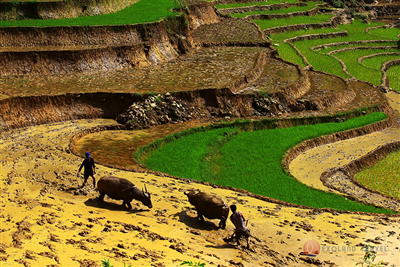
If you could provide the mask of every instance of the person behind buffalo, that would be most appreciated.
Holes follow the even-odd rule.
[[[236,205],[231,205],[230,208],[232,212],[232,214],[230,217],[231,222],[233,223],[235,227],[235,231],[231,238],[232,242],[236,239],[237,244],[240,245],[240,241],[239,241],[242,236],[246,237],[247,241],[247,247],[249,250],[249,244],[250,232],[247,228],[245,224],[246,220],[242,213],[243,212],[237,211]]]
[[[95,163],[92,157],[91,156],[90,152],[86,152],[85,154],[86,158],[83,161],[78,171],[78,176],[82,168],[84,168],[84,180],[82,185],[81,187],[82,189],[85,185],[89,176],[91,176],[93,179],[93,187],[96,188],[95,171]]]

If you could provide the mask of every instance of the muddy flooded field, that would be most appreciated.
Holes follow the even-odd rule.
[[[90,74],[80,74],[61,76],[14,76],[0,77],[1,94],[10,96],[55,95],[66,93],[114,92],[126,92],[142,94],[151,92],[160,93],[176,91],[185,91],[203,88],[220,88],[225,86],[237,78],[241,77],[251,70],[255,63],[258,53],[266,49],[264,48],[250,47],[219,47],[215,48],[203,48],[192,54],[185,55],[165,64],[161,64],[146,68],[131,68],[107,72],[108,73],[101,72]]]
[[[91,187],[91,180],[84,189],[78,189],[83,180],[75,175],[82,159],[69,152],[69,140],[71,136],[89,127],[112,124],[116,121],[99,119],[73,121],[14,130],[1,136],[2,140],[1,150],[7,152],[2,155],[2,176],[7,186],[2,188],[1,247],[1,261],[7,266],[99,266],[102,259],[111,259],[114,266],[129,264],[136,266],[177,266],[185,260],[203,262],[210,266],[256,266],[284,264],[291,266],[310,266],[310,259],[302,255],[304,243],[314,239],[325,249],[318,257],[318,262],[331,266],[353,266],[364,256],[359,247],[366,244],[383,246],[384,250],[377,256],[398,265],[399,219],[395,217],[349,214],[309,209],[301,209],[262,201],[249,196],[244,192],[216,188],[188,181],[160,176],[148,173],[134,173],[106,167],[98,163],[97,178],[110,174],[129,179],[141,189],[145,184],[152,195],[153,208],[149,209],[138,202],[132,201],[133,209],[129,211],[120,206],[120,202],[105,197],[105,202],[96,201],[98,193]],[[184,192],[191,189],[198,189],[221,196],[229,203],[235,203],[249,220],[249,227],[255,238],[251,242],[251,249],[227,243],[222,240],[233,232],[233,226],[229,222],[225,230],[217,230],[218,219],[200,223]],[[343,252],[343,247],[350,248]]]

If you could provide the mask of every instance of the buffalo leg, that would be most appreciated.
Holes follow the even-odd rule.
[[[198,212],[198,219],[200,219],[203,223],[205,221],[203,215],[202,214]]]
[[[101,193],[100,191],[100,196],[99,194],[98,200],[103,201],[104,201],[104,199],[105,193]]]
[[[219,224],[219,228],[224,229],[226,228],[226,219],[227,218],[223,217],[220,222]]]
[[[131,202],[128,202],[124,200],[122,204],[122,206],[126,207],[125,206],[125,205],[129,208],[127,209],[132,209],[132,207],[130,203]]]

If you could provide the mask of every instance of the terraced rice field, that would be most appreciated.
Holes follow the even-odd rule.
[[[385,25],[377,21],[354,19],[340,9],[327,8],[322,2],[273,1],[226,4],[141,0],[128,8],[112,14],[72,19],[0,21],[0,54],[3,66],[0,71],[1,177],[0,265],[11,266],[98,266],[108,258],[114,266],[178,266],[186,261],[204,263],[208,266],[308,266],[312,265],[353,266],[363,260],[365,245],[381,246],[376,260],[383,260],[390,266],[399,266],[399,200],[395,162],[398,158],[400,94],[399,68],[400,57],[398,24]],[[250,221],[248,225],[253,236],[250,249],[223,241],[234,230],[228,219],[227,229],[215,229],[219,221],[208,219],[202,224],[183,192],[201,190],[221,196],[229,204],[235,203]],[[122,208],[119,201],[106,197],[105,202],[97,201],[98,192],[90,184],[81,189],[82,179],[75,174],[86,151],[90,151],[98,164],[97,179],[106,175],[116,175],[130,180],[139,188],[149,187],[154,208],[148,209],[134,199],[132,211]],[[373,170],[372,180],[357,168],[373,161],[392,171],[387,173]],[[317,257],[308,257],[303,247],[308,240],[316,240],[321,247]],[[154,141],[156,149],[136,159],[137,152]],[[380,162],[389,150],[394,153]],[[215,13],[214,5],[222,15]]]

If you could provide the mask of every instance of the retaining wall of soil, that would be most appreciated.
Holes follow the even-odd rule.
[[[272,34],[285,32],[290,31],[295,31],[313,29],[329,28],[327,27],[335,28],[339,23],[340,25],[343,19],[343,18],[339,16],[338,16],[331,18],[330,22],[322,23],[302,24],[275,27],[269,28],[264,30],[265,33],[270,35]]]
[[[261,14],[249,15],[243,18],[250,21],[253,20],[265,20],[282,19],[300,16],[314,16],[318,13],[319,9],[320,8],[313,8],[313,9],[306,11],[292,12],[284,14]]]
[[[288,8],[296,6],[307,6],[307,4],[305,3],[286,3],[272,4],[268,5],[267,1],[265,5],[259,5],[240,7],[234,8],[230,8],[218,9],[219,13],[226,15],[228,14],[239,13],[245,13],[255,11],[261,11],[276,10]]]
[[[382,64],[381,68],[382,76],[381,83],[381,87],[383,87],[387,89],[390,87],[390,82],[387,75],[387,70],[391,67],[396,65],[400,65],[400,59],[396,59],[396,60],[389,61]]]
[[[396,152],[400,149],[400,142],[395,142],[382,145],[363,156],[343,166],[330,169],[321,174],[321,180],[325,186],[343,193],[347,195],[351,198],[363,203],[372,204],[376,206],[398,211],[400,210],[400,200],[383,194],[373,189],[368,188],[354,179],[354,175],[364,169],[374,165],[391,153]]]
[[[84,16],[92,16],[116,12],[129,6],[137,2],[137,0],[67,0],[69,1],[38,2],[34,1],[26,2],[19,2],[15,1],[5,2],[0,2],[0,20],[14,20],[37,19],[51,19],[74,18]]]
[[[18,47],[22,46],[29,47],[32,51],[4,52],[0,53],[0,75],[4,76],[11,75],[48,75],[113,70],[127,67],[144,66],[168,61],[181,54],[189,52],[193,47],[190,38],[184,37],[188,29],[183,16],[175,18],[171,21],[162,21],[148,24],[99,27],[72,27],[28,28],[0,28],[0,47]]]
[[[360,41],[356,41],[342,42],[328,44],[320,45],[310,48],[314,51],[320,49],[328,48],[328,47],[345,45],[356,44],[374,43],[384,43],[393,42],[393,40],[364,40]]]
[[[321,137],[305,141],[293,148],[288,151],[283,160],[283,166],[288,170],[291,162],[300,154],[312,148],[334,142],[344,140],[378,131],[387,128],[391,126],[393,122],[390,116],[384,121],[365,126],[360,128]],[[392,114],[392,110],[389,104],[387,102],[373,107],[368,108],[369,112],[381,111],[387,114]]]
[[[346,91],[338,92],[320,97],[316,99],[311,100],[311,103],[315,106],[317,110],[322,110],[330,107],[334,107],[341,106],[350,102],[355,98],[356,94],[347,81],[345,81],[347,86],[347,90]]]
[[[204,24],[209,24],[216,23],[220,22],[220,18],[216,9],[213,4],[214,3],[208,2],[202,2],[202,3],[190,5],[189,9],[184,11],[188,14],[189,25],[191,30],[195,29]]]
[[[319,34],[315,34],[303,35],[290,38],[284,40],[284,42],[291,43],[298,41],[308,40],[323,39],[335,38],[337,37],[348,36],[348,32],[346,31],[340,31],[342,32],[323,33]]]

